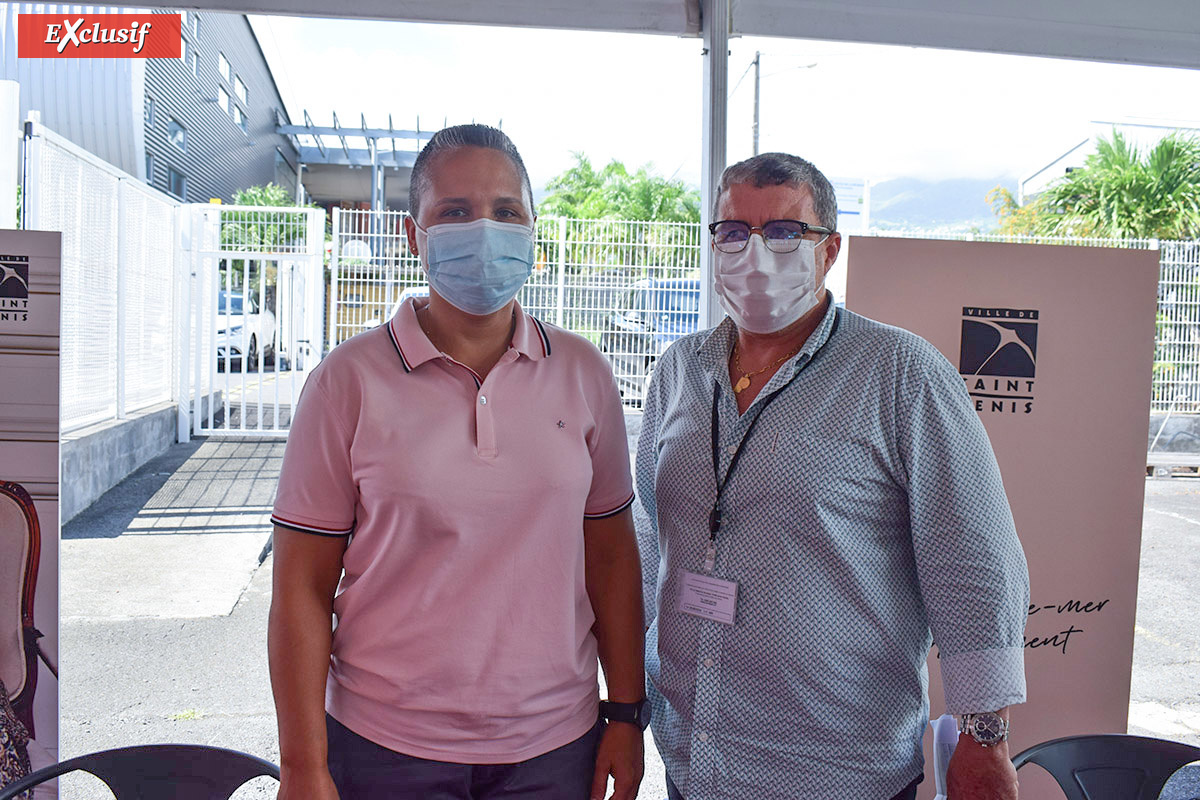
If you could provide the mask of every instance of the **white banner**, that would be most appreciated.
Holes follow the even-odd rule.
[[[46,637],[40,641],[45,650],[57,659],[58,608],[59,478],[59,416],[60,246],[61,234],[53,232],[0,230],[0,480],[18,484],[32,498],[40,529],[40,555],[33,609],[34,624]],[[33,709],[36,740],[41,747],[57,753],[57,681],[39,661]],[[0,587],[11,598],[16,596],[15,587]],[[6,541],[0,557],[14,552]],[[24,527],[3,534],[24,535]],[[13,636],[11,628],[0,635]]]
[[[1158,252],[1084,247],[852,237],[847,250],[847,307],[868,317],[911,330],[930,341],[957,367],[991,439],[1030,568],[1031,600],[1025,637],[1028,702],[1014,709],[1009,752],[1014,755],[1035,743],[1078,733],[1126,732],[1136,607],[1158,272]],[[1038,767],[1020,770],[1022,800],[1061,797],[1052,780]],[[944,713],[935,649],[930,659],[931,717]],[[926,779],[919,797],[933,798],[931,736],[926,735]]]

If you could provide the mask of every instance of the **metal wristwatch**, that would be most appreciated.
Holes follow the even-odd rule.
[[[644,698],[638,702],[632,703],[611,702],[603,699],[599,705],[600,716],[609,722],[624,722],[637,725],[643,732],[650,723],[651,709],[648,700]]]
[[[976,742],[985,747],[990,747],[1007,740],[1009,733],[1009,721],[997,713],[993,712],[981,712],[961,715],[959,719],[959,732],[969,734]]]

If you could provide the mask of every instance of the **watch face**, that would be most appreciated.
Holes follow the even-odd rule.
[[[989,713],[976,715],[973,719],[973,736],[982,743],[996,743],[1004,738],[1004,723],[1003,718],[995,714]]]

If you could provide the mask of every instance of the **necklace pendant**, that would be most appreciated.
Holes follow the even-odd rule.
[[[751,382],[748,376],[743,375],[743,376],[739,378],[733,388],[735,393],[739,394],[745,389],[749,388]]]

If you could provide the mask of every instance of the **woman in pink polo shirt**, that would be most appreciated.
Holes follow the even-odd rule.
[[[271,676],[278,716],[282,771],[280,798],[311,800],[366,798],[602,798],[611,774],[617,798],[634,798],[642,773],[642,731],[645,721],[640,570],[629,508],[632,490],[622,409],[608,364],[590,341],[528,316],[514,299],[534,264],[534,216],[529,178],[517,150],[503,133],[484,125],[447,127],[430,139],[413,166],[406,233],[430,280],[430,297],[407,301],[388,324],[343,342],[315,369],[304,387],[285,454],[274,512],[274,586],[269,628]],[[598,714],[597,657],[604,667],[609,696]]]

